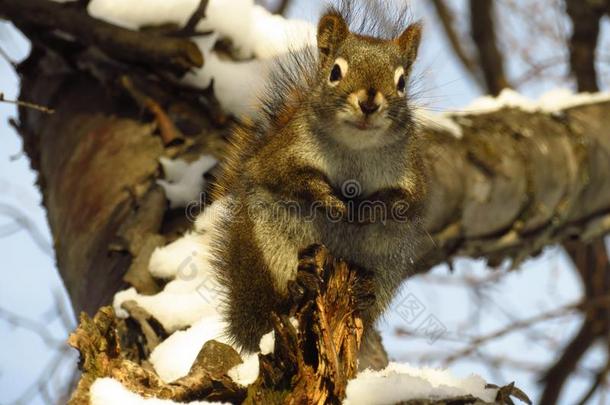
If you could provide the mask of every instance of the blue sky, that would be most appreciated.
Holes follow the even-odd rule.
[[[59,321],[49,319],[47,311],[54,306],[54,292],[63,290],[50,252],[51,240],[39,192],[35,185],[35,177],[22,150],[21,140],[7,123],[8,118],[16,116],[14,105],[0,104],[0,207],[5,204],[15,207],[30,219],[42,236],[43,243],[36,243],[25,230],[0,239],[1,268],[4,274],[0,286],[0,307],[45,324],[58,339],[65,339],[65,329]],[[528,262],[523,268],[510,274],[486,293],[485,308],[478,308],[471,294],[464,288],[417,279],[408,282],[401,296],[413,295],[423,304],[426,313],[435,317],[447,328],[446,338],[462,337],[462,330],[478,322],[478,326],[469,332],[488,332],[498,329],[512,320],[526,318],[579,299],[580,287],[561,249],[549,248],[540,259]],[[446,43],[435,23],[427,25],[419,66],[425,92],[420,101],[433,109],[460,108],[478,95],[477,89],[448,50]],[[11,403],[35,379],[45,364],[52,359],[52,354],[36,335],[0,321],[0,404]],[[552,360],[558,351],[551,348],[567,341],[579,325],[575,318],[559,321],[548,322],[534,332],[543,335],[542,342],[533,346],[529,337],[512,335],[489,346],[486,352],[503,354],[510,353],[524,361],[543,365]],[[408,340],[395,338],[393,329],[406,324],[399,314],[400,299],[393,310],[389,312],[382,326],[390,355],[395,359],[409,361],[420,358],[422,353],[453,348],[452,343],[440,340],[432,345],[423,340]],[[538,389],[531,374],[509,369],[501,375],[474,362],[456,363],[452,368],[459,374],[478,373],[493,382],[504,383],[516,380],[518,385],[535,396]],[[27,43],[5,25],[0,26],[0,44],[15,60],[27,55]],[[7,62],[0,58],[0,90],[9,100],[18,97],[18,79]],[[490,273],[482,261],[458,260],[455,264],[456,276],[489,277]],[[289,11],[292,15],[314,20],[318,9],[317,2],[300,1]],[[62,385],[74,356],[64,363],[58,380],[50,382],[51,392]],[[577,380],[569,386],[570,398],[577,398],[584,385]],[[592,366],[604,358],[600,349],[590,354],[585,361]],[[526,90],[532,97],[553,84],[539,83]],[[429,9],[418,1],[413,15],[430,17]],[[431,274],[442,278],[449,273],[442,265]],[[0,211],[0,228],[12,220]],[[509,69],[514,72],[520,69],[511,62]],[[608,26],[606,22],[603,36],[608,38]],[[44,403],[38,396],[32,403]],[[465,2],[453,2],[460,7]]]

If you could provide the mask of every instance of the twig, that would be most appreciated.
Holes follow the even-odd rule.
[[[57,371],[60,367],[69,352],[70,354],[70,348],[64,345],[64,347],[54,356],[47,362],[43,370],[32,384],[22,393],[18,399],[13,402],[14,405],[29,403],[34,397],[39,392],[43,397],[49,396],[47,385],[52,376],[54,376]],[[56,401],[50,401],[49,405]]]
[[[5,98],[4,93],[0,93],[0,102],[17,105],[18,106],[32,109],[40,111],[44,113],[50,114],[54,114],[54,110],[47,107],[43,106],[37,104],[24,101],[16,100],[10,100]]]
[[[542,379],[545,385],[540,400],[541,405],[549,405],[557,403],[564,386],[570,376],[588,350],[601,338],[605,338],[610,328],[608,317],[610,307],[599,306],[592,311],[587,312],[581,329],[564,350],[562,355],[546,373]],[[603,237],[599,238],[588,244],[577,241],[566,241],[562,244],[570,256],[583,282],[585,289],[585,296],[592,300],[604,299],[610,291],[610,264]]]
[[[181,31],[181,34],[188,36],[196,34],[196,28],[199,23],[206,15],[206,11],[208,3],[208,0],[200,0],[199,4],[189,19],[184,27]]]
[[[610,371],[610,359],[606,364],[604,368],[598,372],[590,388],[578,403],[580,405],[586,405],[596,391],[601,387],[604,382]]]
[[[570,312],[581,310],[582,311],[588,311],[597,308],[610,306],[610,294],[593,300],[571,304],[527,319],[518,321],[507,326],[492,333],[473,339],[467,348],[454,354],[446,359],[445,364],[448,365],[463,357],[470,355],[482,345],[488,342],[525,328],[537,323],[566,315]]]
[[[7,63],[11,65],[14,70],[18,69],[17,68],[17,63],[13,60],[10,57],[6,51],[0,46],[0,57],[2,57]]]
[[[0,203],[0,214],[8,216],[15,220],[19,224],[28,232],[38,247],[46,254],[50,257],[54,257],[54,253],[53,248],[31,219],[30,219],[18,209],[8,204]]]
[[[285,15],[286,12],[291,3],[291,1],[289,0],[280,0],[280,2],[278,6],[274,11],[275,14],[281,15]]]
[[[40,337],[49,348],[56,348],[65,346],[64,341],[55,337],[48,329],[46,325],[16,314],[0,307],[0,318],[11,325],[30,331]]]
[[[16,233],[22,229],[22,227],[17,221],[0,226],[0,238],[3,238],[12,235]]]
[[[163,143],[167,146],[184,140],[183,136],[161,106],[153,99],[136,88],[134,84],[130,78],[126,76],[122,76],[120,80],[121,85],[136,102],[143,108],[145,108],[153,114],[158,125]]]

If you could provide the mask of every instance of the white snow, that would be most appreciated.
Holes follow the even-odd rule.
[[[259,362],[258,353],[255,353],[246,355],[243,359],[243,363],[239,364],[228,371],[228,376],[235,382],[243,386],[247,386],[255,382],[258,377],[259,369]]]
[[[271,63],[265,60],[254,59],[249,61],[238,62],[220,59],[217,54],[208,50],[204,50],[204,57],[206,61],[204,69],[199,69],[187,74],[183,80],[187,84],[195,87],[206,88],[210,85],[212,78],[214,82],[214,93],[224,111],[228,111],[237,116],[252,116],[257,112],[258,99],[264,88],[265,82]]]
[[[427,110],[423,108],[416,107],[414,111],[414,118],[416,123],[424,127],[447,132],[457,138],[462,138],[463,134],[461,126],[454,121],[447,113],[438,113]]]
[[[344,404],[349,405],[380,405],[391,404],[414,399],[438,399],[470,395],[488,402],[494,402],[497,393],[497,389],[485,389],[486,382],[476,375],[461,379],[454,376],[448,371],[428,368],[417,368],[404,364],[391,362],[386,369],[379,371],[367,370],[359,373],[357,377],[348,383],[347,394]]]
[[[165,175],[165,179],[160,179],[156,181],[163,188],[172,208],[185,207],[194,202],[199,202],[200,193],[202,193],[205,183],[203,175],[215,166],[218,162],[215,158],[209,155],[202,155],[199,159],[193,162],[189,163],[181,159],[176,159],[172,160],[165,157],[160,158],[160,162],[163,168]]]
[[[262,337],[259,346],[261,355],[266,355],[270,354],[274,352],[275,340],[275,336],[274,331],[272,331],[267,334],[266,334]]]
[[[522,95],[510,89],[505,89],[496,97],[488,96],[480,97],[454,115],[460,115],[478,113],[489,113],[504,108],[516,108],[528,112],[534,112],[555,113],[565,109],[588,104],[605,101],[610,101],[610,92],[600,93],[574,93],[567,89],[555,89],[540,96],[538,100],[533,100]]]
[[[218,300],[223,291],[214,278],[209,249],[211,234],[215,231],[217,222],[222,219],[226,212],[225,206],[229,200],[219,200],[204,210],[197,220],[197,227],[201,233],[191,232],[172,243],[162,248],[158,248],[153,252],[149,264],[149,270],[156,277],[167,279],[171,279],[160,293],[153,295],[141,295],[133,288],[115,294],[113,305],[117,316],[125,317],[129,316],[121,307],[122,303],[129,300],[134,301],[161,322],[168,332],[172,332],[192,325],[204,317],[218,316]]]
[[[92,385],[90,389],[90,401],[91,405],[107,405],[111,404],[132,405],[165,405],[180,404],[201,405],[212,404],[223,405],[219,402],[195,401],[186,403],[182,402],[180,403],[168,400],[153,398],[145,398],[137,394],[130,391],[117,380],[110,378],[98,378]]]
[[[316,43],[316,30],[313,24],[300,20],[289,20],[271,13],[261,6],[254,4],[254,0],[210,0],[206,9],[206,17],[199,22],[196,29],[201,32],[213,31],[211,35],[197,37],[193,39],[204,55],[205,62],[203,68],[191,71],[184,78],[184,83],[201,88],[208,88],[213,78],[215,93],[223,109],[237,116],[252,116],[257,110],[257,102],[265,83],[269,68],[273,63],[272,58]],[[200,0],[175,0],[170,2],[166,0],[91,0],[87,11],[94,17],[131,29],[163,23],[173,23],[183,27],[198,5]],[[220,57],[212,50],[216,41],[225,38],[231,39],[232,55],[237,61]]]
[[[187,375],[204,343],[210,340],[214,340],[224,343],[228,342],[222,337],[225,325],[220,316],[217,315],[213,316],[203,317],[191,327],[183,331],[177,331],[155,348],[151,354],[149,359],[158,375],[166,382],[170,382]]]
[[[414,114],[416,122],[424,127],[445,131],[457,138],[461,138],[463,134],[461,126],[455,121],[455,117],[466,115],[489,113],[505,108],[515,108],[527,112],[538,112],[554,114],[566,109],[598,102],[610,101],[610,92],[590,93],[575,93],[567,89],[555,89],[544,94],[537,100],[533,100],[510,89],[504,89],[497,97],[485,96],[475,99],[472,103],[456,112],[435,113],[422,108],[416,108]]]

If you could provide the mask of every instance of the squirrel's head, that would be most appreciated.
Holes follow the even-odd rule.
[[[351,32],[344,18],[337,11],[330,11],[323,16],[319,22],[317,36],[321,79],[320,77],[319,99],[315,106],[317,119],[327,135],[354,149],[364,149],[380,147],[390,143],[410,132],[411,114],[407,96],[407,90],[410,72],[417,55],[422,29],[419,23],[410,24],[398,37],[387,39],[380,39]]]

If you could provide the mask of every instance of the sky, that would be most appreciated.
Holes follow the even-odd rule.
[[[442,352],[455,347],[453,340],[464,337],[462,331],[475,324],[479,328],[467,331],[485,333],[499,329],[511,321],[527,318],[578,300],[582,289],[561,249],[550,247],[540,258],[530,261],[475,297],[462,287],[444,281],[449,273],[447,266],[438,266],[427,280],[422,277],[408,281],[380,326],[390,355],[394,359],[404,361],[421,360],[424,354]],[[66,338],[66,327],[49,313],[59,299],[67,309],[66,297],[57,272],[51,246],[51,239],[39,191],[35,185],[36,178],[22,149],[21,140],[6,121],[17,114],[13,105],[0,103],[0,253],[3,276],[0,285],[0,308],[41,323],[53,337],[54,347]],[[451,110],[467,104],[480,93],[448,50],[446,42],[436,24],[430,22],[426,27],[418,69],[424,91],[419,102],[434,110]],[[21,328],[12,326],[0,318],[0,405],[13,403],[48,366],[57,365],[58,350],[49,348],[37,335]],[[534,331],[539,342],[533,345],[529,336],[511,335],[486,347],[480,356],[509,354],[528,364],[543,365],[553,360],[559,352],[558,348],[570,338],[580,325],[576,317],[546,323]],[[531,374],[509,369],[503,374],[470,361],[453,364],[452,368],[459,376],[475,372],[492,382],[503,384],[515,380],[522,389],[536,398],[538,388]],[[397,338],[393,332],[397,327],[418,328],[417,322],[427,318],[436,320],[447,330],[442,338],[432,343],[423,339]],[[0,46],[16,60],[23,58],[28,52],[27,42],[5,23],[0,28]],[[11,67],[4,59],[0,59],[0,90],[7,99],[16,99],[18,92],[18,79]],[[478,279],[488,277],[492,274],[482,261],[464,260],[454,262],[454,274]],[[28,219],[37,231],[36,239],[23,229],[6,237],[2,231],[12,224],[13,216],[7,214],[8,207],[15,208]],[[75,363],[75,354],[71,352],[59,365],[58,378],[48,382],[53,399],[63,386]],[[289,11],[290,15],[315,21],[320,4],[313,1],[298,1]],[[414,300],[423,306],[423,316],[417,321],[404,319],[404,304]],[[582,380],[576,379],[568,386],[569,394],[564,403],[571,403],[585,387]],[[587,355],[585,363],[592,368],[603,359],[601,348]],[[430,18],[430,9],[420,1],[415,3],[414,15]],[[532,97],[549,88],[549,84],[539,83],[525,92]],[[42,396],[36,396],[25,403],[44,403]],[[511,60],[509,71],[520,70]],[[607,22],[602,36],[609,38]],[[424,363],[435,365],[434,359],[425,359]],[[453,2],[459,7],[466,2]]]

